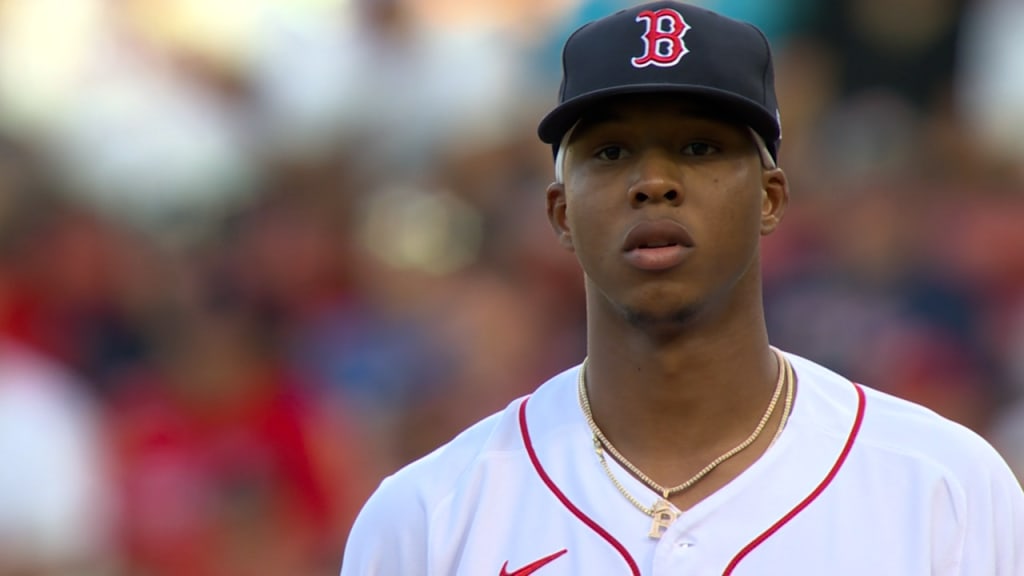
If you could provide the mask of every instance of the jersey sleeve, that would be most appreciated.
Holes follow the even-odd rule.
[[[971,483],[964,486],[966,502],[964,535],[959,575],[970,576],[983,574],[994,576],[1024,576],[1024,490],[1008,466],[993,448],[985,443],[977,455],[975,477]]]
[[[428,572],[428,531],[429,513],[412,487],[403,487],[399,478],[393,476],[385,479],[364,505],[357,517],[348,538],[342,560],[341,576],[426,576]]]

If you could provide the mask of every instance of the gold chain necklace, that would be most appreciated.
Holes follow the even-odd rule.
[[[774,445],[781,435],[785,427],[791,412],[792,405],[794,397],[795,379],[791,363],[785,357],[780,355],[779,357],[785,361],[786,371],[786,394],[782,414],[780,418],[779,424],[769,446]]]
[[[666,488],[657,483],[641,471],[627,459],[613,446],[594,421],[585,384],[585,374],[588,361],[585,357],[579,371],[578,382],[579,400],[585,417],[592,432],[595,449],[600,463],[608,476],[619,491],[633,505],[653,519],[649,536],[656,539],[677,519],[680,513],[668,500],[671,495],[684,491],[696,483],[722,463],[745,449],[759,437],[774,411],[783,387],[787,388],[786,397],[782,420],[772,442],[777,439],[791,408],[793,388],[791,367],[783,355],[774,348],[779,364],[779,374],[772,398],[765,413],[750,436],[735,447],[717,458],[688,480],[674,487]],[[651,509],[643,505],[625,489],[614,475],[607,463],[604,453],[606,448],[617,460],[646,485],[662,495]]]

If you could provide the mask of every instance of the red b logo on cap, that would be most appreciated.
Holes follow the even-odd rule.
[[[663,67],[675,66],[688,51],[682,39],[690,27],[684,20],[681,14],[674,10],[665,8],[653,11],[649,10],[641,12],[636,16],[636,21],[645,23],[646,30],[642,37],[644,44],[644,52],[641,56],[632,58],[631,62],[635,67],[640,68],[652,65]]]

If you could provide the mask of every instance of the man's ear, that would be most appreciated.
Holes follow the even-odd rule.
[[[556,182],[554,182],[548,186],[546,193],[547,209],[548,218],[560,244],[570,251],[574,251],[574,247],[571,230],[568,223],[566,197],[564,184]]]
[[[777,228],[785,213],[789,199],[789,191],[787,177],[781,168],[762,170],[762,201],[761,234],[766,235],[770,234]]]

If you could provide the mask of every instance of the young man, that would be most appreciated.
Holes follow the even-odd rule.
[[[807,360],[770,347],[763,314],[758,243],[780,223],[788,200],[787,178],[775,164],[780,136],[769,45],[758,29],[688,5],[662,1],[622,11],[580,28],[566,43],[560,104],[540,123],[540,139],[554,146],[556,181],[547,190],[548,215],[561,244],[575,253],[585,273],[588,328],[587,359],[384,481],[362,511],[349,538],[342,570],[343,575],[754,575],[819,576],[914,575],[1017,576],[1024,574],[1024,493],[999,455],[977,435],[927,410],[854,383]]]

